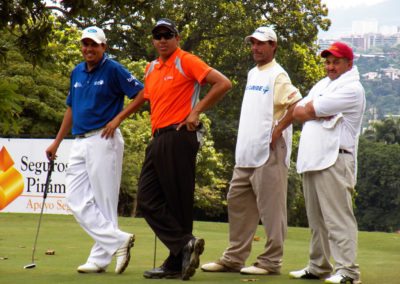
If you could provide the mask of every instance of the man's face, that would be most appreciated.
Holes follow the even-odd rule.
[[[272,61],[274,57],[274,53],[276,48],[276,43],[271,41],[263,42],[265,41],[260,41],[254,38],[250,38],[251,45],[251,49],[254,61],[260,66],[268,63]]]
[[[98,44],[94,41],[92,39],[86,38],[81,40],[81,51],[85,61],[86,61],[88,65],[92,66],[98,64],[101,60],[106,49],[106,45],[104,44]]]
[[[326,57],[325,64],[325,69],[328,77],[332,80],[334,80],[338,78],[344,73],[348,71],[352,68],[353,62],[345,58],[338,58],[331,54]]]
[[[153,44],[157,51],[159,55],[164,61],[168,59],[177,48],[179,45],[179,36],[175,34],[168,29],[164,27],[159,27],[153,34]]]

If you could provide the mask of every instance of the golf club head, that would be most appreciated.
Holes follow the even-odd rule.
[[[30,263],[32,264],[25,265],[24,268],[25,269],[31,269],[36,267],[36,264],[34,263]]]

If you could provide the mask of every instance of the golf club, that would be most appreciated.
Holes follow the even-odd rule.
[[[154,245],[154,250],[153,265],[153,270],[155,267],[156,261],[156,257],[157,241],[157,237],[155,234]]]
[[[32,257],[32,263],[29,264],[24,266],[24,269],[31,269],[36,267],[36,265],[34,261],[34,257],[36,249],[36,246],[38,238],[41,222],[42,217],[43,213],[44,206],[45,204],[45,200],[47,196],[48,188],[51,181],[51,175],[54,169],[54,160],[50,160],[49,163],[49,167],[46,180],[41,209],[38,225],[35,239],[33,248]]]

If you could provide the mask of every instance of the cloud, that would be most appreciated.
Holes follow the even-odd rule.
[[[389,0],[322,0],[321,2],[326,4],[329,9],[346,9],[353,8],[359,6],[371,6],[386,2]]]

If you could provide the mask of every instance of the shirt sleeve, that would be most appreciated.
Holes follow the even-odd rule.
[[[358,104],[359,100],[359,93],[355,89],[350,86],[346,87],[343,87],[330,93],[325,94],[322,96],[316,96],[314,99],[313,104],[315,111],[317,117],[322,117],[335,115],[339,113],[343,113],[351,110]]]
[[[282,73],[277,76],[275,80],[274,91],[274,119],[277,120],[281,119],[286,111],[289,107],[289,106],[298,101],[301,100],[302,97],[300,93],[297,88],[293,86],[289,77],[284,73]]]
[[[184,71],[187,76],[193,79],[194,79],[201,84],[205,83],[204,79],[212,69],[210,66],[209,66],[203,61],[198,57],[192,54],[188,53],[186,55],[182,57],[182,66]]]
[[[118,84],[120,87],[122,92],[131,99],[135,97],[139,91],[143,89],[143,84],[133,75],[125,68],[121,65],[117,65],[115,75],[117,79]]]
[[[277,77],[275,81],[274,92],[276,94],[274,97],[274,105],[287,106],[289,106],[301,99],[302,97],[300,93],[297,88],[293,86],[290,79],[286,74],[282,73],[277,76]]]

